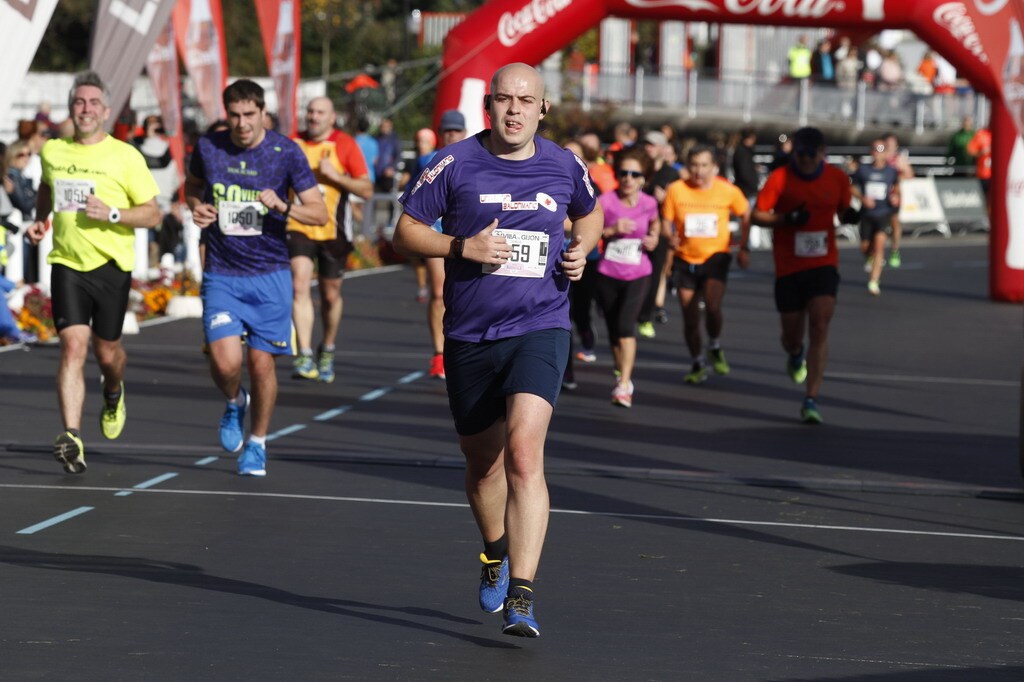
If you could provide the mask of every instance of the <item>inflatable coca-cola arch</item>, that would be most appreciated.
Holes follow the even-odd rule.
[[[470,15],[446,37],[442,75],[438,90],[435,119],[446,109],[460,108],[470,122],[482,120],[481,101],[494,70],[509,62],[539,63],[608,16],[654,20],[673,20],[837,28],[852,31],[874,31],[890,28],[910,29],[937,50],[993,104],[990,128],[993,136],[993,176],[990,187],[990,296],[999,301],[1024,301],[1024,150],[1019,131],[1024,130],[1024,39],[1020,36],[1024,18],[1024,2],[1018,0],[681,0],[492,0]]]

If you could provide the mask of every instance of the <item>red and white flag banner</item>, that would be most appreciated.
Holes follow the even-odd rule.
[[[146,69],[159,104],[165,132],[172,156],[182,177],[184,172],[184,141],[182,120],[181,89],[178,60],[174,37],[173,22],[167,21],[164,28],[159,34],[146,62]]]
[[[224,36],[222,6],[220,0],[178,0],[174,7],[173,18],[175,39],[207,125],[225,117],[222,102],[222,92],[227,82],[227,60]]]
[[[34,57],[42,37],[57,4],[57,0],[0,0],[0,44],[4,45],[3,67],[0,71],[0,118],[4,118],[13,102],[13,94],[18,93],[25,76]]]
[[[296,98],[300,76],[301,26],[300,18],[301,0],[254,0],[256,8],[269,71],[273,81],[278,103],[279,132],[287,136],[294,136],[297,132]]]

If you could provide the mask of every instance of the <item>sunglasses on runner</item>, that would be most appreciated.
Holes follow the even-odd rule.
[[[624,170],[620,170],[617,175],[621,178],[625,178],[630,177],[636,179],[643,178],[644,174],[639,171]]]

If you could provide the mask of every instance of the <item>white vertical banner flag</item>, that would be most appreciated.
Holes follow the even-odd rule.
[[[13,103],[13,95],[18,92],[57,4],[57,0],[0,0],[0,45],[4,46],[3,66],[0,70],[0,117],[5,116]]]

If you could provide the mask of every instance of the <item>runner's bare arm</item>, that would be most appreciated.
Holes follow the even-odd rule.
[[[89,195],[86,199],[86,215],[93,220],[107,221],[112,208],[117,208],[120,213],[119,223],[129,226],[144,228],[152,228],[157,226],[161,223],[162,215],[155,198],[136,206],[128,207],[111,207],[94,195]]]
[[[44,236],[46,231],[46,220],[51,211],[52,205],[52,192],[50,186],[42,182],[38,189],[35,214],[36,219],[26,230],[26,234],[33,245],[38,244]]]
[[[495,218],[489,225],[476,234],[463,239],[461,253],[456,253],[457,245],[457,238],[434,231],[431,227],[403,212],[397,223],[392,244],[399,253],[406,256],[433,257],[445,258],[458,257],[475,262],[491,264],[502,264],[506,262],[511,250],[505,238],[492,234],[499,222]]]
[[[323,225],[328,222],[329,216],[319,188],[315,186],[297,194],[297,200],[290,205],[282,199],[272,189],[267,189],[260,193],[260,201],[270,209],[285,214],[302,224],[309,225]]]
[[[582,276],[586,263],[586,257],[596,246],[603,232],[604,215],[600,203],[595,203],[594,209],[587,215],[573,220],[572,235],[572,240],[569,247],[563,255],[562,264],[563,272],[570,281],[578,281]]]
[[[321,177],[330,185],[337,189],[354,195],[366,200],[371,199],[373,192],[373,185],[367,173],[356,178],[340,172],[329,159],[323,159],[319,166]]]
[[[197,227],[205,229],[215,222],[217,218],[216,208],[210,204],[204,203],[203,199],[206,185],[205,181],[190,173],[187,176],[185,187],[186,202],[193,215],[193,220]]]

